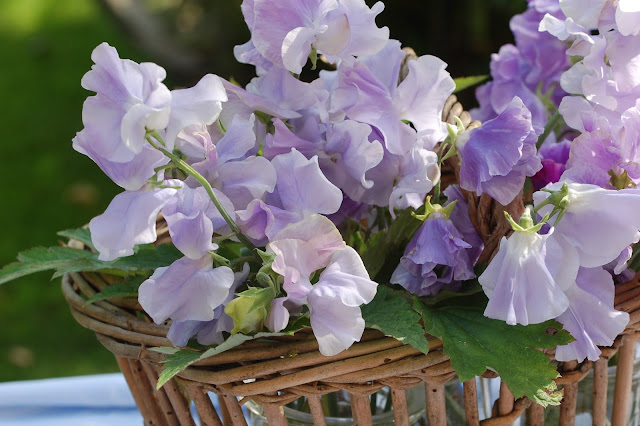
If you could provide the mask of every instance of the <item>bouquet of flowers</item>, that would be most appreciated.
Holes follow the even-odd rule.
[[[169,338],[175,348],[158,348],[173,365],[160,379],[160,385],[189,364],[249,340],[289,334],[311,327],[323,355],[336,355],[360,340],[366,327],[376,328],[426,353],[430,350],[426,334],[438,337],[462,381],[489,369],[497,371],[516,397],[525,395],[542,405],[557,404],[561,396],[555,389],[556,369],[540,349],[555,349],[555,360],[598,360],[601,346],[609,346],[628,324],[629,314],[614,309],[614,283],[629,280],[640,265],[634,245],[640,238],[640,103],[640,9],[634,0],[529,0],[528,10],[510,21],[517,44],[503,46],[491,60],[491,81],[476,89],[480,107],[469,114],[453,110],[455,124],[443,122],[443,110],[451,106],[452,93],[479,82],[477,78],[452,79],[443,60],[427,55],[418,57],[374,23],[384,4],[366,5],[364,0],[244,0],[241,7],[252,38],[234,50],[237,60],[255,66],[257,76],[244,88],[215,75],[206,75],[193,87],[171,91],[163,82],[166,72],[158,65],[121,59],[115,48],[103,43],[92,52],[93,66],[80,83],[94,94],[86,99],[82,113],[84,127],[73,140],[73,149],[91,158],[123,190],[87,228],[63,233],[87,246],[31,250],[0,271],[0,283],[34,271],[53,268],[60,274],[75,271],[103,271],[123,278],[90,301],[135,293],[146,315],[158,325],[170,320]]]

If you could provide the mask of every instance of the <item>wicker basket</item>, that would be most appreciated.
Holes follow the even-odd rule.
[[[85,300],[107,285],[108,278],[94,273],[74,273],[64,276],[62,290],[74,317],[81,325],[94,331],[99,341],[114,354],[147,425],[193,425],[188,399],[193,400],[203,425],[246,425],[241,405],[250,399],[261,405],[270,425],[286,424],[282,406],[303,396],[307,398],[315,424],[325,424],[320,396],[343,389],[350,394],[355,423],[359,425],[371,424],[369,395],[389,385],[391,391],[396,425],[409,425],[405,390],[423,382],[426,387],[426,406],[429,425],[447,424],[444,384],[456,377],[439,339],[429,338],[431,352],[427,355],[373,330],[366,330],[361,342],[336,356],[324,357],[318,351],[318,345],[312,334],[303,332],[270,343],[249,342],[189,367],[156,392],[155,387],[163,355],[145,349],[155,346],[167,346],[171,343],[166,339],[167,325],[158,325],[140,318],[135,314],[141,311],[133,298],[86,305]],[[593,424],[606,425],[608,360],[619,351],[613,411],[613,425],[625,425],[630,405],[632,371],[640,318],[640,281],[636,280],[616,286],[615,308],[631,313],[631,321],[624,333],[617,338],[612,348],[604,348],[600,361],[558,363],[558,369],[562,376],[555,381],[565,389],[560,415],[560,425],[572,424],[575,417],[578,385],[593,368]],[[510,424],[528,408],[529,425],[544,425],[544,410],[526,398],[515,400],[506,386],[502,386],[490,419],[479,421],[476,380],[464,381],[464,404],[468,424]],[[222,402],[218,413],[207,395],[209,391],[216,393]],[[487,371],[483,377],[496,377],[494,373]]]
[[[320,396],[342,390],[349,394],[355,425],[372,425],[369,395],[389,386],[396,425],[410,425],[405,390],[423,383],[426,388],[426,411],[429,425],[446,424],[447,417],[444,385],[457,376],[442,348],[442,341],[429,336],[430,350],[428,355],[374,330],[366,330],[360,342],[335,356],[326,357],[319,354],[317,342],[310,331],[297,332],[295,336],[277,338],[270,342],[250,342],[192,365],[156,391],[155,387],[164,355],[146,349],[150,346],[172,346],[166,335],[170,326],[153,324],[134,298],[111,299],[87,305],[85,301],[110,284],[112,277],[91,273],[72,273],[64,276],[62,290],[74,317],[81,325],[94,331],[99,341],[114,354],[147,425],[194,425],[189,400],[193,401],[203,425],[246,425],[241,406],[251,399],[260,405],[270,425],[287,425],[282,406],[306,396],[314,424],[326,425]],[[593,368],[593,424],[607,425],[608,361],[618,352],[612,425],[626,425],[631,402],[632,377],[636,343],[640,336],[640,275],[630,282],[616,285],[615,308],[630,313],[630,323],[611,348],[602,348],[602,355],[599,361],[557,363],[560,376],[555,382],[565,390],[558,421],[562,425],[574,424],[579,384]],[[529,425],[544,425],[544,409],[525,398],[515,399],[504,383],[500,388],[500,396],[494,405],[491,417],[480,422],[476,380],[463,382],[466,420],[468,424],[504,425],[511,424],[526,411]],[[508,206],[501,206],[489,197],[466,193],[471,219],[486,244],[480,261],[488,261],[495,254],[500,238],[511,231],[502,213],[505,209],[518,218],[524,209],[521,196]],[[453,124],[457,115],[468,129],[478,126],[452,95],[445,105],[443,119]],[[452,160],[442,169],[443,185],[456,181],[457,165]],[[215,409],[207,392],[218,394],[221,409]],[[482,377],[495,378],[495,373],[488,371]],[[546,354],[553,360],[555,355],[551,351]]]

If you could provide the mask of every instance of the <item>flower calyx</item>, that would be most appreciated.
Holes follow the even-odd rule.
[[[420,215],[412,212],[412,216],[419,220],[424,221],[428,219],[431,215],[437,213],[439,217],[445,216],[448,220],[458,200],[456,200],[445,206],[438,204],[431,204],[431,196],[427,196],[425,204],[425,213]]]
[[[534,212],[538,212],[543,207],[547,205],[553,205],[554,207],[552,211],[544,217],[552,217],[557,214],[557,216],[554,223],[556,224],[560,221],[570,204],[570,197],[568,184],[565,182],[560,190],[556,191],[542,188],[541,191],[551,194],[545,200],[536,206]]]
[[[545,215],[543,219],[536,224],[534,222],[531,214],[531,210],[528,205],[520,218],[518,223],[516,223],[509,213],[505,211],[504,214],[506,219],[510,224],[514,231],[523,232],[537,233],[539,231],[549,218],[549,214]]]

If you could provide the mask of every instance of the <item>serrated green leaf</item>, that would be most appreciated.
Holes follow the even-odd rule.
[[[90,304],[100,300],[108,299],[118,297],[138,297],[138,289],[141,284],[147,277],[130,277],[123,281],[114,283],[104,288],[103,290],[92,297],[85,302],[86,304]]]
[[[57,233],[57,235],[70,239],[76,240],[81,242],[95,251],[95,248],[92,242],[89,228],[78,228],[76,229],[70,229],[61,231]]]
[[[195,351],[190,349],[174,350],[176,348],[164,347],[160,347],[152,348],[151,350],[170,355],[165,359],[166,363],[163,366],[163,370],[158,380],[157,389],[158,389],[173,377],[195,362],[217,355],[238,346],[247,341],[257,339],[262,339],[280,336],[291,335],[303,327],[307,322],[301,321],[300,327],[275,333],[269,332],[259,332],[252,336],[245,335],[240,333],[229,336],[224,342],[203,352]]]
[[[485,81],[489,78],[489,75],[479,75],[477,76],[472,76],[455,78],[454,80],[456,87],[453,93],[457,93],[466,89],[472,87],[481,83]]]
[[[169,355],[165,358],[162,371],[158,379],[158,382],[155,388],[159,389],[172,378],[191,364],[199,359],[201,355],[200,352],[188,349],[184,349]]]
[[[111,261],[100,261],[97,254],[81,259],[59,265],[56,269],[53,278],[55,278],[71,272],[90,272],[105,271],[117,275],[124,275],[144,272],[153,271],[159,267],[167,266],[183,256],[173,245],[162,244],[156,247],[150,246],[140,246],[133,255],[121,258]]]
[[[431,307],[414,298],[414,308],[422,314],[426,331],[442,339],[444,346],[444,351],[448,356],[461,381],[465,381],[483,373],[488,368],[497,372],[517,399],[523,395],[544,406],[555,404],[558,396],[549,396],[544,390],[553,386],[553,380],[559,375],[556,369],[539,349],[544,348],[551,348],[571,342],[574,338],[558,323],[553,321],[525,326],[517,325],[511,326],[502,321],[487,318],[483,314],[487,301],[485,295],[476,295],[464,298],[451,299],[442,304]]]
[[[163,354],[169,355],[174,354],[180,351],[181,350],[180,348],[170,347],[154,347],[149,349],[149,350]]]
[[[95,254],[87,251],[75,249],[67,247],[54,247],[48,248],[40,247],[36,247],[18,254],[18,261],[7,265],[0,270],[0,284],[4,283],[23,276],[38,272],[49,270],[54,270],[67,264],[77,262],[83,262],[86,258],[95,257]]]
[[[373,281],[374,281],[387,262],[391,262],[394,269],[397,265],[405,247],[408,242],[421,225],[423,223],[414,217],[411,209],[405,210],[393,221],[388,229],[384,229],[373,235],[360,246],[359,253]]]
[[[362,313],[366,326],[380,330],[385,334],[412,346],[426,354],[429,352],[429,344],[425,336],[425,331],[419,323],[421,315],[412,309],[411,303],[400,293],[385,286],[379,285],[376,295],[372,302],[361,307]]]
[[[156,247],[140,246],[134,255],[108,262],[100,261],[97,253],[66,247],[52,247],[48,248],[38,247],[27,250],[18,254],[18,262],[11,263],[0,270],[0,285],[16,278],[34,273],[49,270],[55,270],[53,278],[58,277],[70,272],[92,272],[101,271],[124,276],[128,274],[152,271],[159,267],[168,266],[183,255],[172,245],[163,244]]]

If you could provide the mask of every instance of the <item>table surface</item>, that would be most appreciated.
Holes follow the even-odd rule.
[[[109,426],[116,425],[120,426],[143,425],[143,420],[121,373],[107,374],[0,383],[0,425],[7,426]]]

